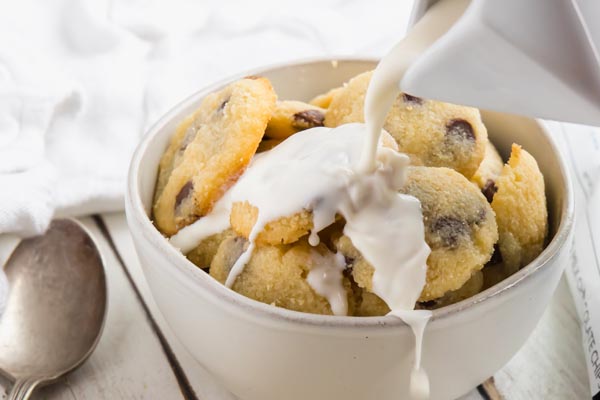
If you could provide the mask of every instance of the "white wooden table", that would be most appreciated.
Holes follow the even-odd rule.
[[[110,214],[81,219],[96,238],[105,260],[109,286],[109,307],[105,330],[96,350],[83,366],[54,385],[39,390],[33,397],[41,399],[186,399],[233,400],[233,396],[213,382],[208,372],[196,363],[177,340],[159,312],[143,276],[123,214]],[[496,375],[460,400],[501,399],[511,400],[548,399],[589,399],[588,382],[577,317],[566,283],[562,281],[548,309],[531,337],[518,354]],[[9,383],[0,377],[0,399],[6,399]]]

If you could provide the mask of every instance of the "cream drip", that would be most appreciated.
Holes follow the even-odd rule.
[[[343,272],[346,266],[344,258],[341,254],[331,254],[333,253],[322,254],[314,250],[311,255],[313,258],[314,266],[310,271],[306,279],[316,293],[327,299],[334,315],[347,315],[348,309],[347,293],[343,285]]]
[[[198,220],[194,223],[183,228],[170,238],[171,244],[185,254],[195,248],[203,240],[215,234],[222,232],[230,227],[231,197],[231,191],[227,191],[224,195],[215,205],[210,213]]]
[[[397,317],[403,320],[406,324],[410,326],[415,338],[415,358],[410,377],[410,391],[411,397],[415,400],[425,400],[430,398],[430,388],[428,376],[421,364],[421,360],[424,332],[427,324],[432,315],[431,311],[425,310],[393,310],[389,314]]]

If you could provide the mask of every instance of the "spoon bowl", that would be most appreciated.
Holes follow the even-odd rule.
[[[45,235],[24,240],[19,244],[10,257],[5,267],[10,289],[5,311],[0,320],[0,372],[16,382],[8,399],[23,399],[28,397],[36,386],[52,382],[81,364],[91,353],[99,340],[105,319],[107,300],[106,280],[101,255],[89,233],[76,221],[68,219],[54,220]]]

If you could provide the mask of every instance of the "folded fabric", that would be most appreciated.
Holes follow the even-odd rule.
[[[227,75],[275,62],[312,56],[356,53],[382,55],[404,32],[412,2],[385,0],[341,3],[333,0],[324,1],[308,0],[298,7],[275,1],[246,1],[201,2],[182,0],[168,2],[53,0],[46,1],[22,0],[0,6],[0,233],[13,232],[25,237],[42,232],[54,215],[80,215],[121,209],[128,163],[132,152],[146,128],[169,108],[203,86]]]
[[[105,0],[20,0],[0,4],[0,233],[15,233],[22,237],[42,233],[54,216],[75,216],[122,209],[128,163],[133,149],[149,125],[175,104],[202,87],[226,76],[271,63],[315,56],[354,54],[381,56],[404,33],[412,1],[381,0],[354,2],[340,2],[336,0],[306,0],[300,6],[274,0],[201,2],[190,0],[169,1]],[[0,309],[6,293],[4,275],[0,267]]]

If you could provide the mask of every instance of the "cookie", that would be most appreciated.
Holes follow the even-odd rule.
[[[479,110],[469,107],[423,99],[406,94],[400,94],[387,115],[384,127],[394,138],[398,144],[400,151],[410,156],[413,165],[419,165],[451,168],[470,178],[476,171],[484,156],[487,139],[487,131],[481,120]],[[334,127],[346,123],[364,121],[364,102],[367,89],[372,75],[372,71],[357,76],[349,81],[343,89],[335,93],[326,112],[325,126]]]
[[[387,315],[390,311],[390,309],[384,301],[378,296],[366,290],[359,287],[359,297],[355,300],[356,304],[354,314],[356,316],[370,317],[371,316],[382,316]]]
[[[274,139],[284,139],[300,131],[311,128],[324,126],[325,110],[319,107],[299,101],[285,100],[287,101],[278,101],[265,131],[265,136]]]
[[[208,269],[222,241],[229,237],[234,235],[233,230],[229,229],[223,232],[210,236],[201,241],[196,247],[186,254],[186,257],[193,263],[200,268],[204,269]]]
[[[481,270],[484,264],[489,261],[498,238],[498,230],[494,212],[482,193],[462,175],[453,170],[445,168],[411,167],[408,173],[407,183],[401,191],[420,199],[425,228],[425,240],[432,250],[427,262],[427,281],[419,300],[424,301],[436,299],[451,291],[457,290],[466,283],[476,271]]]
[[[448,292],[440,298],[421,303],[417,303],[416,308],[421,309],[437,309],[466,299],[478,293],[483,289],[484,277],[481,271],[475,271],[471,277],[459,289]],[[364,283],[369,282],[372,278],[372,268],[353,245],[348,237],[344,236],[336,240],[336,245],[343,254],[345,254],[348,269],[352,270],[352,283],[356,283],[355,278]],[[353,287],[355,295],[355,316],[383,316],[390,312],[390,310],[386,303],[378,296],[366,289],[362,288],[356,284],[357,288]]]
[[[491,204],[496,214],[498,224],[499,236],[498,248],[503,262],[508,271],[513,272],[526,265],[539,255],[543,249],[548,232],[548,218],[545,191],[544,179],[534,158],[519,145],[513,144],[510,157],[497,180],[496,185],[498,189]]]
[[[334,96],[342,90],[343,90],[343,87],[339,87],[330,90],[323,94],[317,96],[310,100],[309,104],[325,109],[329,107]]]
[[[343,255],[346,260],[347,268],[351,269],[353,279],[359,287],[366,289],[370,292],[372,292],[372,278],[374,270],[372,266],[365,260],[359,250],[355,248],[351,240],[348,236],[344,235],[334,240],[334,244],[335,250]]]
[[[305,240],[292,245],[284,246],[257,246],[241,274],[237,277],[231,289],[245,296],[265,303],[292,310],[320,314],[331,315],[332,311],[328,300],[315,292],[306,279],[310,271],[320,262],[331,259],[334,255],[323,245],[312,247]],[[217,251],[210,268],[210,275],[224,284],[231,268],[248,244],[247,240],[238,236],[224,240]],[[349,280],[341,275],[342,283],[346,291],[346,296],[350,299],[351,289]],[[349,314],[353,313],[353,302],[349,301]]]
[[[482,291],[496,285],[497,284],[510,276],[512,273],[504,264],[500,262],[501,263],[489,263],[484,267],[482,271],[483,275],[483,286]]]
[[[215,203],[243,172],[256,150],[275,107],[276,95],[268,79],[251,77],[239,80],[220,91],[209,95],[203,101],[184,135],[178,130],[178,135],[174,136],[160,164],[159,179],[159,189],[153,209],[155,224],[162,233],[169,236],[210,211]]]
[[[257,153],[261,153],[267,151],[268,151],[280,144],[280,143],[284,140],[264,138],[260,143],[257,150]]]
[[[493,211],[480,191],[464,177],[453,170],[446,168],[410,167],[408,173],[407,182],[402,192],[414,196],[420,200],[423,214],[425,229],[425,240],[432,250],[427,262],[427,279],[419,300],[423,302],[440,298],[448,292],[457,290],[469,280],[475,271],[479,271],[492,255],[494,245],[499,237]],[[352,266],[352,276],[360,287],[372,292],[372,278],[374,269],[354,247],[348,237],[344,236],[336,242],[336,248],[348,259]]]
[[[458,289],[447,293],[441,298],[425,302],[416,303],[415,309],[426,309],[430,310],[437,309],[456,303],[471,297],[482,291],[484,286],[484,274],[480,271],[476,271],[470,279],[462,286]],[[389,313],[390,310],[386,303],[378,296],[364,289],[358,287],[355,301],[356,302],[354,316],[383,316]]]
[[[482,271],[475,271],[465,284],[458,289],[447,293],[443,296],[441,298],[422,303],[417,303],[417,308],[422,309],[438,309],[449,305],[454,304],[471,297],[482,291],[484,284],[484,276]]]
[[[272,245],[293,243],[310,232],[313,226],[312,214],[310,210],[302,210],[301,212],[269,222],[257,236],[255,242],[259,244],[272,244]],[[248,239],[258,217],[258,208],[247,202],[235,202],[232,206],[230,218],[230,223],[233,230],[239,235]]]
[[[172,138],[169,146],[161,158],[159,165],[159,171],[154,196],[154,202],[155,204],[162,193],[173,170],[181,161],[183,154],[183,150],[187,144],[183,144],[190,141],[193,136],[195,129],[191,127],[195,119],[199,117],[199,112],[205,111],[203,108],[192,114],[187,117],[178,125]]]
[[[478,185],[487,200],[491,203],[493,199],[493,197],[497,190],[496,181],[502,171],[504,163],[500,155],[494,145],[489,140],[486,143],[485,153],[484,157],[475,174],[471,177],[471,181]]]

